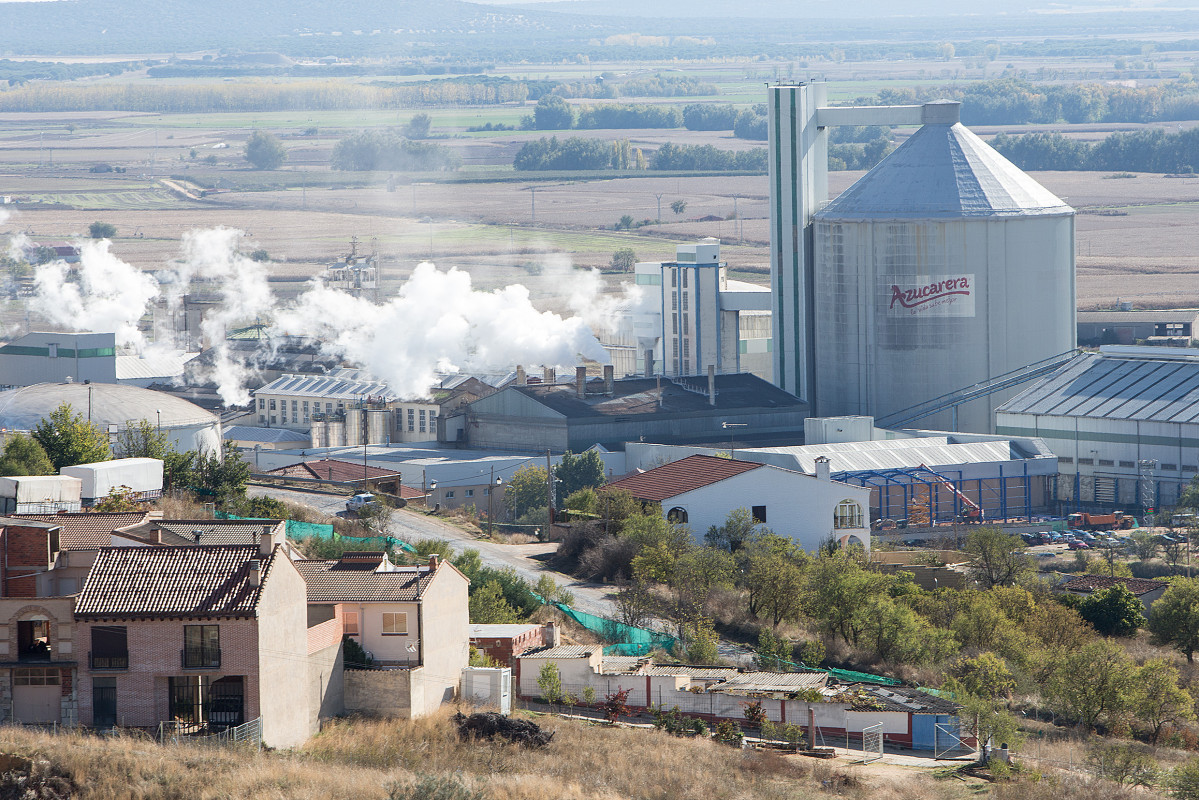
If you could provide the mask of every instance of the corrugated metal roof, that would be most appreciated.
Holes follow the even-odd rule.
[[[155,352],[136,356],[120,355],[115,356],[115,376],[118,381],[167,379],[177,377],[183,374],[185,364],[197,354],[175,351],[164,353]]]
[[[1014,457],[1010,442],[1005,440],[950,444],[947,437],[930,437],[925,438],[872,441],[739,450],[743,454],[753,453],[776,454],[784,458],[777,460],[771,459],[770,463],[811,474],[815,471],[815,459],[820,456],[829,457],[831,473],[855,472],[886,469],[912,468],[921,466],[936,467],[975,463],[1007,462]]]
[[[732,693],[747,692],[782,692],[801,691],[807,689],[822,689],[827,685],[828,674],[824,672],[798,672],[792,673],[748,672],[739,674],[727,680],[718,687],[714,687],[716,691]]]
[[[318,397],[324,399],[355,401],[367,396],[389,400],[396,399],[395,393],[383,382],[343,376],[325,376],[285,375],[254,391],[254,395],[278,395]]]
[[[815,216],[819,220],[856,220],[864,218],[912,219],[1073,214],[1073,209],[1039,184],[958,122],[954,125],[926,124]]]
[[[218,546],[214,547],[128,547],[102,548],[88,573],[77,602],[76,617],[82,619],[111,618],[155,618],[166,617],[209,618],[235,616],[254,616],[262,584],[268,579],[275,554],[263,558],[255,546]],[[251,584],[251,562],[262,565],[260,587]]]
[[[556,647],[545,647],[527,651],[520,657],[524,658],[557,659],[569,659],[586,658],[598,650],[602,649],[602,645],[560,645]]]
[[[1091,354],[1071,361],[1059,371],[1001,405],[997,412],[1006,413],[1181,423],[1199,422],[1199,359],[1132,357]]]
[[[470,638],[514,638],[536,630],[542,626],[534,624],[471,624],[470,629]]]
[[[266,428],[246,425],[248,426],[232,426],[224,429],[222,438],[227,441],[244,441],[274,443],[297,443],[310,441],[310,435],[303,431],[297,431],[284,428]]]
[[[1169,310],[1098,311],[1077,311],[1077,321],[1081,323],[1102,323],[1106,322],[1117,323],[1137,323],[1170,322],[1187,323],[1195,321],[1199,314],[1199,309],[1175,309]]]
[[[686,458],[660,466],[639,475],[633,475],[608,484],[605,488],[627,491],[640,500],[661,501],[680,494],[713,484],[754,469],[763,468],[763,464],[702,455],[693,455]]]

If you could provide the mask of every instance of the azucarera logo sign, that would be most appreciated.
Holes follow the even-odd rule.
[[[889,316],[938,316],[973,317],[975,312],[974,305],[974,274],[952,276],[918,277],[907,276],[886,280]]]

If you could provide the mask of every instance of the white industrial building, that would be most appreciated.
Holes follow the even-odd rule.
[[[114,333],[30,332],[0,347],[0,387],[13,388],[43,383],[78,382],[120,383],[143,387],[156,383],[169,383],[183,375],[185,363],[196,354],[178,351],[158,350],[140,354],[122,352],[116,346]]]
[[[184,399],[165,393],[128,385],[103,383],[73,383],[46,383],[0,392],[0,429],[10,432],[29,431],[62,404],[66,404],[109,435],[112,442],[126,428],[147,422],[168,436],[168,441],[181,453],[191,450],[221,453],[221,423],[217,416]]]
[[[762,463],[705,455],[692,455],[608,484],[604,490],[628,491],[637,499],[659,503],[666,518],[674,522],[687,525],[693,536],[701,541],[710,528],[724,525],[731,511],[742,508],[749,510],[754,520],[779,535],[792,539],[807,551],[814,552],[831,538],[843,544],[854,543],[870,549],[869,509],[870,489],[829,479],[828,459],[817,462],[815,474],[807,474]]]
[[[881,418],[1063,354],[1075,347],[1074,211],[959,124],[959,104],[944,102],[914,107],[828,108],[823,84],[770,87],[772,268],[775,305],[773,356],[775,384],[809,401],[819,416],[863,414]],[[827,129],[833,125],[918,124],[924,126],[832,203],[827,203]],[[993,411],[1013,390],[977,395],[954,412],[946,410],[929,417],[931,427],[986,432],[993,429]]]
[[[984,520],[1027,518],[1057,510],[1057,458],[1046,443],[1035,438],[931,431],[881,429],[868,417],[809,418],[805,423],[806,445],[723,449],[629,442],[625,447],[626,467],[631,471],[681,459],[693,454],[720,455],[729,454],[741,461],[763,463],[810,476],[818,473],[823,460],[833,480],[868,489],[870,519],[908,519],[916,508],[935,522],[951,522],[969,512],[972,502],[982,509]]]
[[[749,372],[770,381],[770,318],[771,294],[766,287],[727,279],[727,263],[720,261],[720,240],[709,238],[696,243],[677,246],[674,262],[642,262],[635,265],[635,281],[642,291],[639,305],[630,315],[631,334],[629,346],[635,348],[634,362],[617,364],[619,374],[683,376],[699,373],[714,364],[718,373]]]
[[[1027,389],[998,408],[995,427],[999,434],[1039,437],[1058,455],[1060,475],[1058,494],[1073,507],[1168,508],[1175,504],[1181,490],[1199,474],[1199,352],[1178,348],[1105,346],[1096,354],[1083,354],[1054,374]]]

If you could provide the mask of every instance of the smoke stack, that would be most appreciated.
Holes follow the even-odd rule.
[[[614,365],[605,365],[603,374],[604,384],[604,391],[607,396],[614,396]]]
[[[259,587],[261,584],[261,562],[255,559],[249,562],[249,571],[248,582],[251,587]]]
[[[578,366],[576,369],[576,375],[575,379],[577,395],[579,399],[585,399],[586,393],[586,367],[582,366]]]
[[[815,475],[817,479],[826,481],[830,480],[830,461],[828,457],[820,456],[815,459]]]
[[[527,385],[527,378],[525,370],[522,365],[516,365],[516,386],[523,386]]]
[[[709,402],[711,406],[716,406],[716,390],[715,365],[708,365],[708,386]]]
[[[556,370],[552,367],[545,367],[543,371],[543,384],[552,385],[556,383]]]
[[[260,554],[264,555],[268,555],[273,551],[274,543],[271,532],[268,530],[260,534],[259,549]]]
[[[651,377],[655,374],[654,353],[652,348],[645,351],[645,377]]]

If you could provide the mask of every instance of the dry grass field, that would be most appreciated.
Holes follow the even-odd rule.
[[[327,113],[317,134],[303,134],[304,115],[261,115],[267,123],[287,123],[279,132],[292,158],[279,174],[248,171],[240,152],[256,115],[148,115],[115,111],[48,115],[0,114],[0,187],[18,200],[0,232],[25,231],[42,243],[58,243],[81,235],[93,220],[112,222],[119,229],[112,251],[142,269],[155,269],[177,255],[179,239],[186,230],[223,225],[247,231],[246,249],[266,248],[272,259],[270,270],[284,296],[346,251],[352,236],[384,254],[385,288],[396,286],[421,259],[468,269],[484,287],[520,281],[551,306],[560,286],[540,275],[548,264],[566,261],[582,267],[605,267],[615,250],[630,246],[644,260],[670,258],[676,243],[714,235],[725,243],[724,254],[737,278],[767,283],[769,259],[768,184],[764,176],[539,180],[446,183],[397,175],[393,192],[386,189],[387,174],[353,176],[362,186],[342,189],[324,166],[347,118]],[[1199,180],[1147,175],[1115,180],[1102,173],[1050,172],[1034,176],[1077,209],[1078,305],[1083,309],[1110,307],[1119,299],[1145,307],[1199,306],[1199,260],[1192,232],[1199,201]],[[581,131],[578,135],[611,138],[627,136],[649,149],[669,140],[731,148],[758,146],[721,133],[666,131]],[[461,150],[467,163],[502,163],[531,132],[503,133],[442,141]],[[195,202],[168,191],[159,180],[168,175],[186,175],[193,169],[222,186],[250,186],[255,191],[225,191]],[[829,176],[834,197],[862,173],[842,172]],[[126,164],[126,173],[89,173],[95,163]],[[613,228],[626,213],[642,225],[627,233]],[[297,169],[311,170],[312,182],[296,185]],[[461,130],[471,115],[443,117]],[[681,215],[669,210],[676,199],[688,203]],[[1107,130],[1086,130],[1077,134],[1097,138]]]

